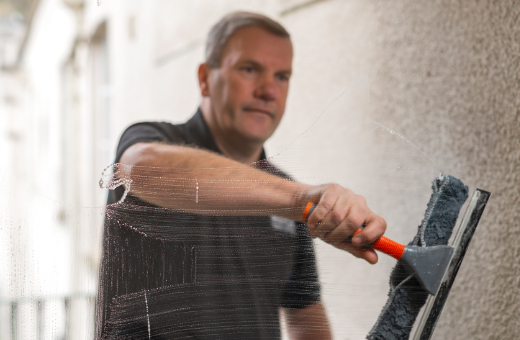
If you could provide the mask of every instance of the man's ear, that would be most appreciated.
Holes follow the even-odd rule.
[[[198,72],[198,77],[200,90],[202,97],[207,97],[210,95],[209,82],[209,78],[211,69],[210,68],[207,64],[203,63],[199,65]]]

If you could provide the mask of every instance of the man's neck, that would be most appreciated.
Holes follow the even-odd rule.
[[[210,106],[203,101],[200,107],[205,121],[208,127],[211,132],[217,146],[222,153],[229,158],[245,164],[250,164],[259,160],[263,150],[263,144],[248,141],[233,135],[226,134],[219,129],[215,121],[214,121]]]
[[[224,139],[219,140],[218,138],[215,138],[215,141],[218,147],[222,152],[223,154],[232,159],[244,164],[250,164],[259,160],[262,152],[262,146],[254,149],[243,147],[238,148],[236,144],[232,142],[228,144],[228,141]]]

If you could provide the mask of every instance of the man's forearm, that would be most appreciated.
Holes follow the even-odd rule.
[[[306,202],[302,202],[302,194],[309,189],[309,186],[280,178],[249,166],[210,152],[189,147],[150,143],[138,143],[127,149],[119,162],[130,166],[120,168],[120,175],[131,178],[130,192],[141,199],[159,206],[169,208],[204,214],[249,215],[278,215],[297,220],[301,215],[303,207]]]

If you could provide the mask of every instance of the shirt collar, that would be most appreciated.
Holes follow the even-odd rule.
[[[186,123],[189,134],[194,144],[203,148],[217,153],[223,155],[222,151],[218,147],[210,130],[206,123],[201,110],[199,106],[194,116]],[[260,156],[259,161],[266,159],[265,149],[263,148]]]

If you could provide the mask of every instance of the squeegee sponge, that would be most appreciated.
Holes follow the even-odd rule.
[[[408,339],[414,323],[421,308],[426,302],[428,295],[414,276],[410,275],[403,265],[399,261],[392,271],[390,278],[390,286],[389,297],[375,325],[367,336],[367,340],[403,340]],[[417,236],[408,244],[416,246],[430,246],[447,244],[457,220],[461,208],[468,196],[468,188],[458,179],[448,175],[440,174],[432,183],[433,192],[427,207],[424,219],[418,229]]]

